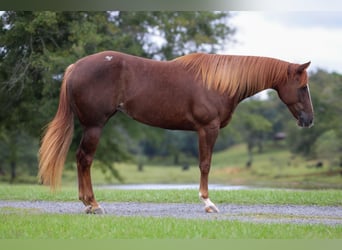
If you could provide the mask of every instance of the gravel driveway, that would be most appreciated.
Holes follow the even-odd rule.
[[[197,204],[168,204],[121,202],[110,203],[104,202],[100,204],[105,210],[107,215],[124,216],[166,217],[171,217],[187,219],[222,220],[235,220],[259,223],[287,223],[316,224],[337,225],[342,226],[342,206],[313,206],[291,205],[247,205],[225,204],[217,204],[221,213],[208,214],[204,212],[203,205],[199,203]],[[11,212],[12,210],[8,208],[32,209],[32,213],[46,213],[69,214],[79,214],[83,213],[84,206],[79,202],[59,202],[37,201],[0,201],[0,214],[6,212]]]

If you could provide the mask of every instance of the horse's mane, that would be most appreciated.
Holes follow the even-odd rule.
[[[218,91],[221,93],[226,93],[231,96],[236,95],[243,97],[251,96],[259,91],[272,87],[279,83],[286,82],[288,75],[288,71],[289,63],[287,62],[272,58],[251,56],[220,55],[196,53],[184,56],[174,59],[174,61],[181,63],[187,70],[195,74],[197,78],[200,78],[208,89],[213,89]]]

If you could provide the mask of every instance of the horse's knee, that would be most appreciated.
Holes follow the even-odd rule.
[[[210,163],[204,162],[205,163],[200,163],[199,167],[202,174],[209,174],[210,170]]]

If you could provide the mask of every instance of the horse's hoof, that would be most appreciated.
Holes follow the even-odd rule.
[[[89,205],[85,207],[84,212],[87,214],[91,214],[92,213],[92,209],[91,205]]]
[[[93,213],[96,214],[105,214],[105,210],[100,206],[97,208],[93,209]]]
[[[202,193],[199,193],[199,197],[201,201],[205,204],[205,212],[210,213],[218,213],[219,211],[219,210],[213,202],[208,198],[203,198],[201,194]]]
[[[86,214],[105,214],[105,213],[104,209],[100,206],[96,208],[94,208],[90,205],[88,205],[84,210]]]
[[[209,205],[211,206],[206,206],[205,208],[205,212],[210,213],[218,213],[219,211],[219,209],[214,205]]]

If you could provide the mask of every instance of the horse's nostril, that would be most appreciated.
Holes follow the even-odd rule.
[[[308,126],[308,127],[312,127],[314,124],[313,119],[310,119]]]
[[[298,125],[301,127],[311,127],[313,124],[313,117],[302,111],[301,111],[298,116]]]

